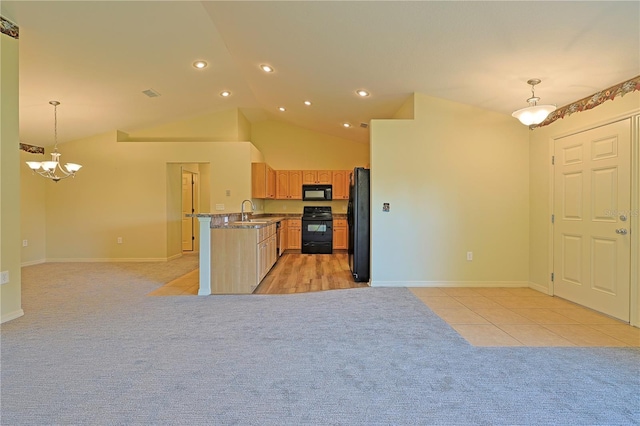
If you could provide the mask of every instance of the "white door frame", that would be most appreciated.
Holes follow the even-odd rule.
[[[548,141],[548,158],[550,162],[555,150],[555,140],[609,124],[626,119],[631,118],[631,197],[630,228],[631,256],[630,287],[630,324],[640,328],[640,265],[640,140],[640,109],[635,109],[627,113],[554,135]],[[551,278],[554,268],[554,227],[550,220],[554,210],[554,167],[549,167],[549,174],[548,249],[548,287],[550,295],[554,295],[554,284]]]

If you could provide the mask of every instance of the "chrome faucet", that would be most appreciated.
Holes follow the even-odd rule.
[[[246,201],[250,202],[252,210],[252,213],[256,209],[254,204],[251,200],[247,199],[245,200],[243,200],[241,206],[241,219],[242,221],[246,221],[248,218],[247,214],[244,211],[244,205]]]

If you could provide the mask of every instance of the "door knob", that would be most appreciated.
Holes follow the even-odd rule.
[[[616,233],[618,234],[625,235],[628,233],[627,229],[623,228],[618,228],[620,229],[616,229]]]

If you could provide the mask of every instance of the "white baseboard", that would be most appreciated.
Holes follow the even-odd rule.
[[[46,263],[90,263],[97,262],[95,263],[120,262],[130,263],[137,262],[165,262],[182,256],[182,254],[178,254],[169,258],[50,258],[46,259]]]
[[[550,295],[550,292],[548,286],[547,286],[532,282],[529,282],[529,288],[536,290],[545,294]]]
[[[39,259],[41,260],[37,260],[29,261],[21,263],[21,267],[30,266],[31,266],[44,263],[47,261],[44,259]]]
[[[183,254],[181,253],[177,253],[179,254],[176,254],[167,258],[166,260],[168,261],[177,259],[183,256]]]
[[[4,323],[11,320],[18,318],[24,315],[24,310],[20,309],[4,315],[3,314],[0,318],[0,323]]]
[[[529,287],[530,283],[527,281],[373,281],[369,284],[373,287],[515,287]]]

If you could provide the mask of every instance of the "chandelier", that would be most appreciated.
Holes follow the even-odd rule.
[[[532,97],[526,100],[529,103],[528,107],[520,109],[512,113],[512,116],[518,119],[523,124],[530,126],[542,123],[550,113],[556,110],[556,106],[552,105],[536,105],[540,98],[535,96],[534,89],[535,85],[541,83],[541,79],[529,79],[526,84],[531,85]]]
[[[59,160],[61,155],[58,151],[57,146],[57,107],[61,103],[57,101],[51,101],[48,103],[54,106],[54,150],[51,154],[51,161],[36,162],[32,161],[25,162],[33,172],[38,174],[55,182],[70,177],[74,177],[76,172],[83,166],[75,163],[68,163],[64,164],[64,168],[61,166]]]

